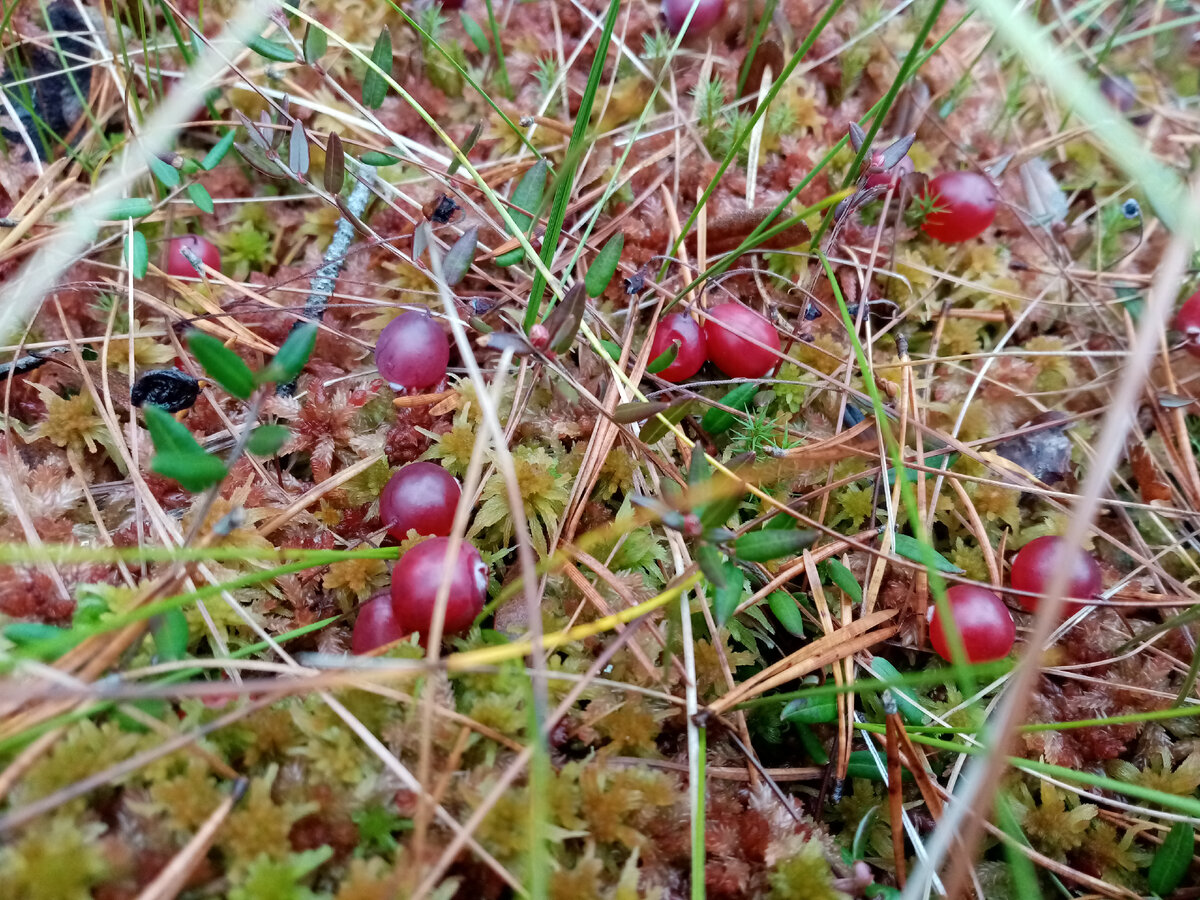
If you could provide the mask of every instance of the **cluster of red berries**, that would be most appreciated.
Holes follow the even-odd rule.
[[[701,328],[688,313],[672,313],[658,323],[651,341],[650,360],[658,358],[674,344],[678,345],[676,358],[657,375],[665,380],[676,384],[695,375],[707,359],[728,376],[746,378],[762,377],[772,370],[778,362],[781,343],[776,329],[764,316],[737,302],[726,302],[708,311],[706,323]]]
[[[466,631],[483,609],[489,569],[474,546],[464,540],[452,558],[449,536],[462,491],[457,481],[435,463],[418,461],[405,466],[392,476],[380,496],[380,516],[394,539],[404,540],[411,531],[430,537],[406,552],[393,569],[390,593],[376,596],[361,608],[352,635],[352,651],[362,654],[416,632],[424,637],[431,631],[440,586],[448,577],[449,585],[442,631],[446,636]]]
[[[1056,568],[1065,566],[1068,571],[1067,596],[1077,601],[1089,601],[1101,591],[1102,573],[1094,557],[1082,549],[1069,547],[1061,537],[1047,536],[1030,541],[1016,555],[1011,563],[1010,584],[1024,610],[1033,613],[1049,586]],[[947,591],[947,600],[968,661],[978,663],[1002,659],[1011,651],[1015,638],[1015,625],[1010,611],[993,591],[973,585],[956,585]],[[929,612],[930,640],[935,651],[946,660],[952,659],[948,641],[939,610],[932,606]],[[1065,605],[1064,615],[1071,615],[1083,608],[1084,603],[1073,602]]]

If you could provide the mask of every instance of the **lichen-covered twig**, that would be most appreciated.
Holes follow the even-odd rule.
[[[299,319],[292,325],[292,331],[304,321],[320,321],[323,316],[357,229],[351,219],[361,217],[372,194],[373,173],[365,168],[347,200],[343,216],[339,219],[334,236],[323,257],[323,263],[311,278],[311,291],[305,303],[303,319]],[[296,384],[292,382],[277,384],[276,395],[290,396],[294,393]]]

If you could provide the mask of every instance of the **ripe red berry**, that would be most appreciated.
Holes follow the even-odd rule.
[[[221,259],[219,250],[212,242],[198,235],[185,235],[171,239],[168,243],[166,258],[166,274],[176,277],[197,278],[201,276],[184,255],[182,251],[185,247],[197,256],[206,266],[219,271],[221,266]]]
[[[411,528],[421,535],[446,536],[450,534],[457,505],[461,496],[460,484],[444,469],[433,462],[417,461],[404,466],[390,478],[380,495],[380,517],[392,536],[398,540],[403,540]]]
[[[1079,600],[1090,600],[1102,590],[1102,575],[1099,565],[1091,554],[1081,548],[1072,548],[1061,537],[1045,536],[1029,542],[1013,557],[1010,574],[1010,585],[1014,590],[1040,595],[1045,594],[1055,573],[1065,567],[1069,577],[1065,590],[1065,596]],[[1023,608],[1030,612],[1036,612],[1041,597],[1018,594],[1017,598]],[[1064,607],[1066,616],[1075,613],[1086,604],[1068,603]]]
[[[1182,333],[1185,341],[1184,348],[1193,355],[1200,357],[1200,291],[1196,291],[1178,310],[1175,320],[1175,328]]]
[[[657,375],[667,381],[677,383],[691,377],[697,373],[705,361],[707,353],[707,346],[704,332],[692,317],[686,313],[675,313],[666,316],[657,323],[651,343],[648,360],[652,362],[665,352],[675,342],[679,343],[677,355],[673,362]]]
[[[467,630],[483,608],[489,572],[475,547],[464,541],[454,559],[448,559],[449,538],[435,537],[416,545],[402,557],[392,572],[391,597],[395,619],[404,630],[428,635],[433,619],[439,587],[445,578],[451,579],[442,634],[451,635]]]
[[[729,302],[710,309],[704,329],[709,359],[724,373],[732,377],[755,378],[763,376],[772,370],[779,360],[777,353],[782,345],[774,327],[764,316],[737,302]]]
[[[352,632],[351,647],[353,653],[361,655],[402,638],[406,633],[395,620],[391,598],[386,592],[373,597],[360,607]]]
[[[390,322],[380,333],[375,352],[376,363],[381,376],[394,386],[402,389],[417,390],[432,387],[445,376],[449,360],[449,340],[441,327],[426,311],[411,311],[402,314]]]
[[[926,196],[934,198],[934,211],[927,215],[922,229],[931,237],[946,244],[966,241],[982,234],[994,221],[997,208],[997,192],[991,181],[983,175],[968,171],[953,171],[939,174],[931,180],[926,190]]]
[[[726,4],[724,0],[664,0],[662,7],[666,19],[668,30],[673,34],[678,34],[683,27],[689,12],[694,4],[696,8],[686,32],[693,36],[701,35],[713,29],[723,18]]]
[[[972,585],[956,585],[947,590],[947,597],[954,624],[958,630],[967,660],[972,663],[990,662],[1004,658],[1011,651],[1015,638],[1015,625],[1011,614],[1000,598],[992,591]],[[937,606],[931,606],[929,610],[929,636],[933,648],[942,659],[952,660],[949,641]]]

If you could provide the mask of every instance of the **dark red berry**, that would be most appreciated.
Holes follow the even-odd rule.
[[[1044,536],[1029,542],[1013,557],[1010,574],[1010,585],[1014,590],[1039,595],[1045,594],[1055,573],[1065,568],[1068,575],[1064,596],[1078,600],[1090,600],[1102,590],[1102,575],[1099,565],[1091,554],[1081,548],[1071,548],[1064,539],[1054,536]],[[1040,602],[1040,596],[1029,596],[1023,593],[1016,595],[1021,607],[1035,613]],[[1070,615],[1084,607],[1082,603],[1066,603],[1064,615]]]
[[[221,259],[219,250],[212,242],[198,235],[185,235],[171,239],[168,243],[166,258],[166,274],[176,277],[184,277],[197,278],[201,276],[182,252],[185,247],[197,256],[204,265],[219,271],[221,266]]]
[[[439,587],[444,579],[449,578],[450,582],[442,634],[451,635],[466,631],[483,608],[489,572],[475,547],[464,541],[454,559],[448,558],[449,538],[434,537],[419,544],[404,554],[392,572],[391,597],[395,619],[404,630],[428,635],[433,619]]]
[[[409,390],[418,390],[433,387],[445,376],[449,360],[449,341],[444,331],[434,318],[425,311],[411,311],[402,314],[390,322],[380,333],[375,352],[376,363],[381,376],[394,386]]]
[[[1184,348],[1193,355],[1200,357],[1200,291],[1196,291],[1180,308],[1175,319],[1175,328],[1182,333],[1184,340]]]
[[[403,638],[406,634],[396,621],[390,597],[386,592],[373,597],[360,607],[352,633],[351,648],[354,654],[365,654],[375,649]]]
[[[997,208],[997,192],[991,181],[983,175],[968,171],[943,172],[931,180],[926,190],[926,196],[934,198],[935,211],[928,214],[922,229],[933,239],[946,243],[954,243],[966,241],[982,234],[994,221]]]
[[[380,518],[395,539],[404,540],[410,528],[422,535],[445,536],[450,534],[461,491],[459,483],[442,467],[432,462],[418,461],[404,466],[390,478],[380,495]]]
[[[761,377],[771,371],[779,361],[778,352],[781,346],[780,339],[774,327],[764,316],[737,302],[729,302],[710,309],[704,329],[709,359],[725,374],[732,377],[753,378]]]
[[[715,27],[725,15],[725,0],[664,0],[662,7],[668,29],[673,34],[678,34],[683,27],[689,12],[694,4],[696,8],[687,29],[687,33],[692,36],[702,35]]]
[[[895,187],[903,176],[912,173],[915,169],[914,163],[907,155],[900,159],[898,163],[889,170],[874,172],[868,175],[864,187],[868,188],[877,187]]]
[[[652,362],[668,350],[672,343],[678,342],[679,346],[676,359],[657,375],[667,381],[677,383],[695,375],[705,362],[707,351],[705,333],[691,316],[686,313],[675,313],[666,316],[657,323],[651,343],[648,362]]]
[[[948,604],[961,639],[967,660],[974,664],[1002,659],[1011,651],[1015,638],[1015,625],[1011,614],[1000,598],[990,590],[972,585],[956,585],[947,591]],[[944,659],[952,660],[949,642],[937,606],[931,606],[929,612],[929,635],[934,651]]]

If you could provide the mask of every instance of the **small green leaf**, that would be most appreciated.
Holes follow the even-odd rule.
[[[151,468],[155,473],[179,482],[186,490],[194,492],[202,491],[221,482],[227,474],[227,470],[223,462],[214,455],[202,451],[199,455],[169,451],[156,453],[152,461]]]
[[[910,725],[924,725],[929,718],[919,708],[916,704],[916,695],[908,688],[895,684],[889,689],[895,699],[898,711],[906,723]],[[887,660],[876,656],[871,662],[878,679],[896,683],[902,682],[902,677],[899,671]]]
[[[204,186],[198,182],[191,182],[187,188],[187,194],[195,206],[205,213],[210,214],[214,213],[214,204],[210,195]]]
[[[705,542],[697,545],[694,551],[694,556],[702,572],[713,588],[718,589],[725,587],[727,582],[724,566],[724,559],[718,550],[712,544]]]
[[[543,159],[539,159],[524,175],[510,197],[510,215],[516,225],[522,232],[526,232],[540,209],[548,170],[548,163]],[[514,265],[524,259],[524,248],[518,247],[496,258],[495,263],[501,267]]]
[[[204,456],[206,453],[186,426],[177,421],[167,412],[160,407],[152,404],[143,407],[143,417],[157,453],[172,453],[178,455]]]
[[[824,565],[830,580],[856,603],[861,602],[863,598],[862,589],[849,569],[841,562],[835,558],[830,558]]]
[[[621,354],[621,346],[612,341],[601,339],[600,343],[606,354],[615,362],[619,362]]]
[[[205,170],[212,170],[222,161],[232,147],[236,136],[236,129],[230,128],[204,157],[200,164]]]
[[[486,56],[490,54],[491,47],[485,33],[479,24],[464,11],[460,10],[460,19],[465,32],[480,53]]]
[[[291,434],[290,429],[282,425],[274,424],[259,425],[251,434],[247,442],[247,450],[256,456],[269,457],[277,453],[289,438]]]
[[[309,23],[306,27],[303,42],[303,53],[305,61],[311,64],[316,62],[325,54],[327,47],[327,34],[322,26]]]
[[[868,751],[862,750],[851,751],[848,772],[848,778],[860,778],[882,783],[884,777],[880,772],[879,768]],[[913,774],[904,766],[901,770],[901,780],[911,782]]]
[[[805,549],[811,547],[816,538],[816,532],[808,529],[801,529],[773,530],[750,531],[734,541],[734,551],[737,558],[747,562],[765,562],[786,557],[795,556]]]
[[[715,594],[713,602],[713,615],[717,625],[722,626],[731,618],[742,598],[744,586],[742,572],[735,564],[725,561],[723,565],[725,584],[719,587],[715,587]]]
[[[174,608],[165,611],[151,619],[150,626],[159,661],[173,661],[186,658],[189,639],[189,630],[186,617],[181,610]]]
[[[68,633],[68,629],[37,622],[18,622],[6,626],[3,630],[3,636],[18,647],[23,647],[35,644],[44,640],[60,638]]]
[[[302,370],[310,357],[315,345],[318,327],[315,323],[307,322],[299,324],[292,330],[276,356],[258,375],[258,383],[287,383],[295,379]]]
[[[623,248],[624,238],[623,232],[618,231],[604,246],[588,268],[585,278],[585,283],[589,297],[598,298],[605,291],[615,274]]]
[[[668,433],[668,427],[656,416],[645,424],[639,436],[642,441],[647,444],[654,444]],[[693,406],[693,401],[688,400],[676,404],[660,415],[673,425],[677,425],[684,417],[688,415]]]
[[[470,269],[476,254],[478,239],[478,226],[472,226],[457,240],[447,253],[442,264],[444,278],[448,287],[458,284]]]
[[[1155,854],[1148,873],[1148,883],[1151,890],[1161,896],[1174,891],[1182,882],[1191,864],[1194,850],[1194,827],[1186,822],[1176,822]]]
[[[680,340],[675,340],[658,356],[649,362],[646,368],[646,372],[650,374],[657,374],[663,371],[667,368],[676,360],[681,344]]]
[[[125,198],[114,202],[103,217],[106,220],[110,221],[144,217],[150,215],[153,211],[153,204],[146,198]]]
[[[760,388],[759,382],[753,381],[739,384],[723,396],[720,401],[725,406],[739,410],[745,410]],[[705,414],[701,421],[701,428],[710,435],[722,433],[734,425],[738,420],[736,416],[726,410],[715,407],[711,407]]]
[[[178,170],[174,167],[156,156],[148,156],[148,165],[153,175],[163,186],[169,189],[177,187],[180,183],[180,175]]]
[[[292,50],[283,44],[266,38],[260,35],[247,42],[247,46],[252,50],[267,59],[279,62],[295,62],[295,56]]]
[[[184,158],[181,164],[180,171],[182,175],[191,176],[203,171],[200,163],[191,158]]]
[[[776,590],[767,597],[769,607],[784,629],[795,637],[800,638],[805,634],[803,617],[794,598],[784,590]]]
[[[365,165],[376,167],[382,167],[394,165],[400,162],[400,158],[377,151],[367,151],[360,156],[360,161]]]
[[[459,148],[460,153],[465,157],[475,145],[482,133],[484,122],[479,120],[469,134],[467,138]],[[457,154],[451,161],[447,170],[447,176],[452,175],[457,171],[461,164]]]
[[[920,541],[908,535],[898,533],[893,536],[895,553],[903,557],[927,565],[931,565],[939,571],[954,574],[960,574],[965,571],[952,563],[939,553]]]
[[[836,697],[832,695],[820,695],[813,697],[797,697],[788,702],[780,714],[781,720],[789,722],[804,724],[816,724],[832,722],[836,719],[837,712]]]
[[[372,67],[368,68],[364,76],[362,87],[362,102],[365,107],[372,109],[378,109],[386,98],[388,86],[385,76],[390,78],[393,70],[393,57],[391,36],[388,27],[384,26],[377,39],[371,54],[371,62],[382,71],[383,75]]]
[[[130,266],[134,278],[140,279],[146,275],[149,260],[147,243],[144,234],[135,229],[125,242],[124,255],[126,263]],[[132,242],[132,252],[130,252],[130,242]]]
[[[255,386],[254,374],[247,365],[235,352],[228,348],[216,337],[197,331],[192,331],[186,336],[189,348],[206,373],[230,394],[244,401],[249,398]]]
[[[710,477],[711,469],[703,452],[693,452],[691,458],[688,469],[687,480],[688,487],[697,487],[703,484]]]

